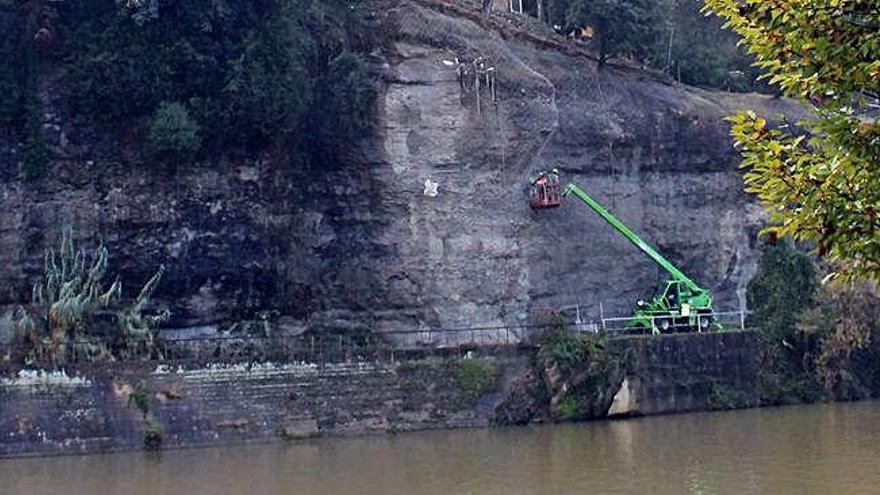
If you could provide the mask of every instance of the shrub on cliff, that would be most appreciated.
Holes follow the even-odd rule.
[[[102,244],[88,257],[84,249],[75,249],[72,229],[64,229],[58,252],[51,248],[46,251],[43,280],[36,282],[33,287],[31,305],[17,309],[16,327],[19,356],[26,364],[59,366],[72,361],[92,361],[112,358],[112,351],[116,350],[120,357],[133,358],[131,350],[142,350],[148,356],[153,353],[152,342],[154,328],[171,315],[167,310],[151,316],[142,316],[142,309],[163,273],[163,267],[148,281],[133,305],[116,311],[116,330],[109,335],[96,332],[93,325],[98,315],[104,311],[115,307],[121,293],[121,283],[118,279],[107,286],[104,280],[108,258],[108,250]]]
[[[880,301],[875,284],[863,284],[853,285],[833,284],[824,287],[819,296],[817,305],[801,313],[797,325],[798,331],[819,340],[819,348],[814,357],[816,374],[827,395],[832,398],[850,400],[880,395]]]
[[[192,118],[201,125],[201,137],[205,145],[258,148],[277,143],[304,144],[307,136],[318,135],[323,121],[346,122],[361,108],[345,98],[325,99],[316,104],[314,94],[334,89],[340,81],[344,87],[364,88],[366,75],[358,65],[334,63],[347,52],[356,51],[362,38],[353,36],[359,29],[358,2],[349,0],[271,0],[256,3],[201,0],[186,2],[75,2],[69,5],[61,19],[68,34],[70,103],[79,113],[110,123],[131,122],[152,113],[162,102],[186,102]],[[311,152],[312,146],[286,147],[287,151]],[[311,111],[321,118],[306,118]]]
[[[142,433],[142,443],[145,450],[159,450],[163,442],[163,433],[160,425],[153,421],[147,420]]]
[[[851,284],[829,283],[820,287],[818,270],[810,258],[785,241],[773,246],[763,245],[758,276],[749,284],[747,298],[751,312],[749,324],[759,330],[764,343],[763,365],[760,377],[764,400],[771,403],[782,403],[819,400],[822,396],[839,399],[856,399],[880,395],[880,301],[875,284]]]
[[[476,358],[464,358],[458,363],[457,378],[458,385],[468,402],[474,403],[481,397],[494,390],[499,374],[499,370],[497,365],[493,360]]]
[[[578,336],[561,329],[547,333],[538,353],[537,366],[550,395],[550,413],[559,420],[570,420],[604,417],[623,379],[623,358],[609,350],[603,337],[595,336]]]
[[[193,156],[199,149],[201,145],[200,126],[190,115],[188,110],[184,105],[175,102],[171,103],[163,102],[156,111],[152,117],[149,134],[151,145],[160,155],[172,158],[184,159]]]
[[[318,124],[318,133],[322,143],[328,144],[351,140],[364,135],[370,127],[372,122],[371,106],[372,96],[369,86],[364,83],[367,79],[365,63],[360,55],[347,51],[332,60],[324,77],[316,92],[316,108],[322,117]]]
[[[746,293],[747,305],[751,312],[748,318],[747,325],[758,329],[772,340],[779,343],[785,342],[785,347],[801,349],[808,343],[800,341],[800,336],[795,327],[798,315],[807,308],[811,307],[820,284],[818,271],[813,261],[806,255],[795,248],[786,238],[774,244],[762,244],[757,276],[749,282]]]
[[[748,284],[746,296],[750,314],[747,321],[747,325],[758,330],[764,344],[763,363],[760,379],[765,401],[773,403],[781,403],[817,400],[821,391],[813,372],[813,358],[818,349],[819,340],[814,336],[799,332],[796,327],[798,316],[805,310],[813,306],[816,293],[819,287],[818,271],[812,260],[806,255],[794,248],[788,240],[784,239],[774,245],[765,243],[762,247],[757,276]]]
[[[21,113],[21,91],[18,79],[19,76],[17,68],[13,62],[14,58],[11,52],[0,49],[0,125],[9,124],[14,123],[19,117]]]

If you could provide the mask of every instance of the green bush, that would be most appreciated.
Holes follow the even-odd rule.
[[[321,117],[318,123],[318,135],[323,143],[329,144],[348,141],[364,135],[369,131],[372,121],[371,104],[374,98],[371,89],[365,82],[367,78],[365,63],[359,54],[345,51],[330,62],[327,72],[317,90],[316,108]]]
[[[468,402],[473,403],[483,396],[494,390],[499,373],[498,365],[491,359],[465,358],[460,361],[457,372],[457,379],[458,385]]]
[[[766,244],[762,246],[758,274],[747,286],[747,303],[751,313],[748,318],[747,325],[758,330],[763,346],[763,364],[760,376],[760,382],[764,399],[773,403],[784,403],[817,400],[821,389],[813,378],[813,357],[818,349],[819,338],[797,331],[796,324],[801,313],[814,305],[815,298],[819,285],[818,270],[810,258],[793,247],[787,239],[783,239],[774,245]]]
[[[571,28],[589,26],[593,28],[595,49],[599,57],[600,68],[610,58],[617,56],[628,56],[643,60],[649,56],[650,49],[660,34],[661,21],[669,8],[669,1],[663,0],[566,0],[565,25]]]
[[[571,420],[602,416],[606,412],[623,378],[623,371],[625,364],[624,356],[607,348],[604,336],[581,336],[559,329],[548,334],[540,346],[536,364],[551,397],[551,412],[556,419]]]
[[[156,423],[152,421],[147,421],[142,434],[142,442],[145,450],[156,450],[160,449],[163,442],[163,433],[161,427]]]
[[[235,139],[241,143],[264,142],[280,142],[296,130],[312,100],[312,89],[306,67],[314,42],[305,28],[294,4],[287,3],[281,6],[266,22],[262,29],[254,31],[243,40],[241,57],[233,62],[229,78],[218,101],[223,103],[216,113],[219,122],[236,134]]]
[[[796,322],[800,313],[814,304],[816,295],[820,286],[817,268],[811,259],[805,254],[795,249],[787,239],[783,239],[774,245],[766,244],[762,246],[757,277],[748,283],[746,295],[747,304],[751,312],[746,324],[757,329],[772,341],[780,344],[784,341],[787,348],[795,348],[795,352],[801,352],[811,345],[796,329]]]
[[[179,103],[173,102],[171,103],[162,103],[153,115],[150,127],[150,141],[155,151],[162,155],[174,158],[187,158],[195,154],[201,146],[200,126],[190,115],[186,107]]]
[[[145,419],[150,411],[150,394],[144,383],[139,383],[134,389],[129,397],[129,403],[134,405],[142,414]]]
[[[29,182],[37,180],[43,176],[50,159],[50,152],[42,136],[40,123],[39,122],[38,110],[29,109],[25,131],[25,144],[23,166],[22,172],[25,181]]]
[[[713,382],[708,401],[709,408],[715,410],[728,410],[744,408],[748,405],[746,395],[741,391],[733,389],[723,384],[717,382]]]
[[[579,395],[573,394],[565,397],[557,406],[556,411],[559,419],[563,420],[574,419],[582,415],[587,403],[586,399]]]
[[[770,88],[764,81],[756,81],[762,70],[753,66],[754,58],[738,45],[738,36],[722,28],[723,21],[716,17],[707,17],[700,12],[702,2],[693,0],[679,0],[671,7],[665,20],[665,27],[655,41],[650,58],[653,66],[660,69],[664,69],[672,76],[687,84],[737,91],[756,91],[769,92]]]
[[[320,128],[322,121],[336,119],[334,129],[361,132],[367,130],[348,124],[362,106],[365,71],[345,54],[355,49],[353,33],[360,29],[356,0],[268,0],[264,2],[235,2],[227,0],[193,0],[189,2],[144,2],[134,5],[92,0],[72,3],[61,20],[69,34],[71,105],[81,114],[109,123],[126,122],[149,115],[163,102],[186,102],[192,119],[201,124],[201,137],[205,144],[234,145],[253,148],[278,143],[295,144],[285,149],[318,154],[331,146],[317,147],[305,136],[326,136]],[[316,92],[338,94],[341,89],[344,97],[315,99]],[[308,112],[320,112],[323,118],[307,119]],[[181,144],[172,139],[169,149],[179,149]],[[185,149],[191,148],[192,140],[187,139]]]
[[[824,287],[817,299],[817,305],[800,313],[797,325],[798,331],[820,341],[819,349],[812,357],[814,361],[816,378],[828,397],[849,400],[869,397],[880,392],[880,304],[874,284],[847,285],[833,284]]]
[[[700,13],[702,2],[698,0],[666,0],[651,2],[640,0],[550,0],[548,12],[551,24],[562,26],[568,32],[575,28],[587,25],[593,28],[594,36],[590,44],[602,59],[618,55],[631,56],[653,68],[666,71],[670,76],[680,79],[683,83],[735,91],[771,91],[765,82],[756,80],[761,71],[752,65],[755,59],[738,46],[738,36],[721,29],[723,21]]]

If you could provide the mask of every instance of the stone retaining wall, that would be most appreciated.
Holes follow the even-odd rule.
[[[428,429],[489,426],[502,402],[518,401],[517,378],[528,373],[532,350],[522,349],[517,352],[486,358],[494,361],[498,372],[495,390],[476,399],[459,384],[459,357],[433,357],[397,363],[359,363],[318,366],[310,364],[211,365],[197,369],[175,369],[148,363],[110,365],[58,373],[21,372],[17,376],[0,378],[0,456],[65,454],[143,448],[145,431],[154,427],[161,431],[163,447],[197,446],[252,442],[291,440],[318,435],[348,435]],[[608,415],[651,414],[716,408],[719,398],[741,400],[743,405],[756,405],[757,339],[751,332],[619,339],[610,342],[612,347],[630,355],[627,374]]]

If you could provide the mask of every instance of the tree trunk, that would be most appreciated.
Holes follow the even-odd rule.
[[[491,14],[493,7],[493,0],[481,0],[481,19],[484,24],[489,18]]]

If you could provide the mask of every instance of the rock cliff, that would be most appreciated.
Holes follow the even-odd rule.
[[[22,140],[11,132],[0,137],[0,309],[26,300],[41,269],[43,250],[57,239],[60,225],[71,224],[86,244],[103,238],[111,251],[111,267],[133,291],[163,262],[169,269],[155,296],[174,310],[174,327],[213,325],[269,312],[292,329],[378,330],[521,324],[534,309],[579,305],[583,315],[596,316],[601,301],[607,314],[626,314],[637,299],[649,297],[661,275],[655,265],[581,205],[572,203],[550,212],[532,212],[527,205],[526,179],[539,169],[559,167],[565,180],[574,180],[716,295],[718,310],[736,310],[744,305],[744,288],[756,267],[755,239],[762,215],[744,192],[723,117],[737,108],[759,108],[764,114],[801,112],[789,102],[764,96],[726,94],[681,86],[633,68],[612,67],[598,73],[594,61],[483,27],[458,11],[431,8],[431,1],[375,1],[369,21],[384,34],[383,46],[369,56],[378,87],[373,136],[355,144],[338,163],[307,167],[290,162],[283,153],[225,154],[195,164],[155,164],[143,150],[143,135],[126,129],[98,129],[66,112],[60,74],[48,67],[41,80],[45,135],[55,155],[47,178],[31,184],[19,180]],[[495,67],[497,102],[484,91],[478,109],[475,93],[461,89],[455,62],[480,56]],[[436,196],[425,194],[426,180],[438,184]]]

